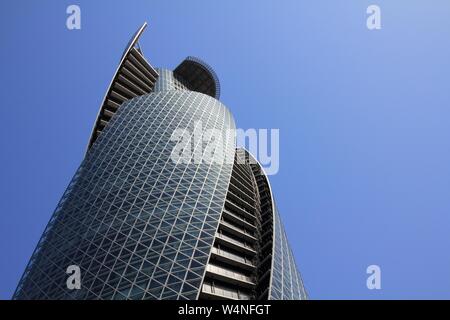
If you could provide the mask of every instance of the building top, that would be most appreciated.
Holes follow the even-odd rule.
[[[153,92],[159,76],[158,72],[144,57],[138,42],[140,37],[146,28],[148,23],[144,23],[131,38],[124,51],[120,62],[103,100],[94,125],[88,145],[88,149],[91,147],[122,103],[135,97],[147,94]],[[173,76],[189,90],[206,94],[214,98],[219,99],[220,95],[220,86],[218,78],[216,74],[210,66],[198,58],[192,57],[187,57],[181,64],[177,66],[173,72]]]
[[[139,39],[148,24],[144,23],[133,36],[129,42],[123,54],[118,67],[108,88],[97,116],[95,124],[89,141],[88,148],[90,148],[122,103],[135,97],[147,94],[153,91],[154,86],[159,74],[156,71],[145,58],[142,53],[138,44]]]
[[[217,76],[213,69],[207,64],[199,58],[188,56],[174,71],[174,77],[181,77],[183,81],[182,82],[186,84],[190,90],[200,92],[211,96],[217,99],[221,98],[220,97],[220,84]]]

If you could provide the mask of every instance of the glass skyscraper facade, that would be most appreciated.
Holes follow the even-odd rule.
[[[219,100],[220,86],[214,71],[200,59],[188,57],[175,70],[155,69],[145,59],[137,42],[144,29],[145,24],[133,37],[126,49],[99,111],[85,157],[54,212],[33,254],[14,295],[14,299],[253,299],[306,299],[306,293],[275,204],[268,179],[258,162],[245,150],[236,148],[234,134],[235,124],[232,114]],[[179,142],[173,139],[173,132],[195,133],[198,122],[204,131],[214,129],[223,139],[189,139],[189,148],[195,161],[174,161],[173,152]],[[76,265],[81,269],[81,289],[67,288],[67,266]],[[231,161],[203,161],[205,144],[221,152],[223,158]]]

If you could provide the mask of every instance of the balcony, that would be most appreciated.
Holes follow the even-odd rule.
[[[231,211],[235,211],[237,214],[241,215],[247,219],[251,221],[255,221],[256,220],[256,216],[244,208],[241,207],[237,205],[229,199],[227,197],[226,202],[226,208],[227,206],[229,207]]]
[[[252,173],[251,173],[249,168],[247,165],[239,164],[235,163],[234,167],[233,168],[233,173],[237,173],[240,177],[244,178],[245,181],[250,183],[251,185],[252,177]]]
[[[202,284],[202,292],[201,290],[202,295],[206,298],[215,299],[238,300],[250,300],[252,297],[249,295],[241,292],[237,290],[233,290],[225,288],[218,287],[207,283]]]
[[[255,201],[249,202],[243,197],[241,192],[238,192],[238,193],[231,189],[228,190],[227,198],[232,201],[232,202],[237,204],[247,212],[251,213],[252,215],[256,211],[255,206]]]
[[[208,278],[215,279],[235,285],[241,286],[247,288],[253,288],[256,284],[252,277],[249,277],[241,273],[230,270],[225,268],[210,264],[207,264],[206,271]]]
[[[256,226],[250,222],[243,218],[227,210],[223,210],[223,215],[227,217],[227,219],[228,219],[234,223],[235,223],[240,226],[248,228],[251,230],[256,230]]]
[[[216,241],[235,250],[249,254],[256,254],[256,253],[255,249],[251,246],[244,242],[241,242],[225,235],[219,233],[217,234],[216,235]]]
[[[247,189],[252,190],[253,190],[253,186],[251,182],[250,177],[244,177],[243,174],[238,171],[234,169],[232,175],[232,179],[236,181],[238,181],[246,187]]]
[[[248,199],[247,201],[249,202],[254,201],[254,192],[250,190],[240,182],[238,180],[232,179],[231,179],[229,187],[232,190],[240,194],[241,194]]]
[[[252,260],[247,258],[247,257],[234,254],[224,250],[214,247],[213,247],[211,252],[213,257],[219,261],[221,261],[237,267],[239,267],[248,271],[254,271],[256,267],[256,266]]]
[[[249,241],[253,243],[257,241],[257,238],[255,237],[253,232],[250,232],[245,229],[244,229],[226,221],[222,220],[219,225],[221,229],[226,231],[243,239],[244,240]]]

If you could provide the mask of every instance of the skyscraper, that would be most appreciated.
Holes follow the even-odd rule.
[[[33,254],[14,295],[15,299],[283,299],[305,299],[306,294],[282,225],[267,177],[258,163],[246,150],[236,148],[233,132],[235,125],[232,113],[219,101],[220,87],[216,74],[207,64],[197,58],[187,57],[174,71],[153,68],[143,56],[138,40],[145,28],[145,23],[128,44],[99,111],[85,157],[54,212]],[[179,142],[172,138],[177,130],[193,135],[199,122],[204,130],[214,130],[221,134],[222,140],[210,139],[206,142],[230,161],[205,161],[204,140],[189,142],[183,150],[190,150],[195,161],[174,161],[173,152]],[[78,289],[67,288],[68,266],[79,266],[82,286]]]

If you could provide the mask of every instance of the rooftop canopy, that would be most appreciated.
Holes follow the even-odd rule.
[[[200,92],[211,96],[219,100],[220,94],[220,84],[218,78],[216,74],[211,67],[199,58],[188,56],[174,71],[174,76],[182,79],[180,79],[190,90]]]

